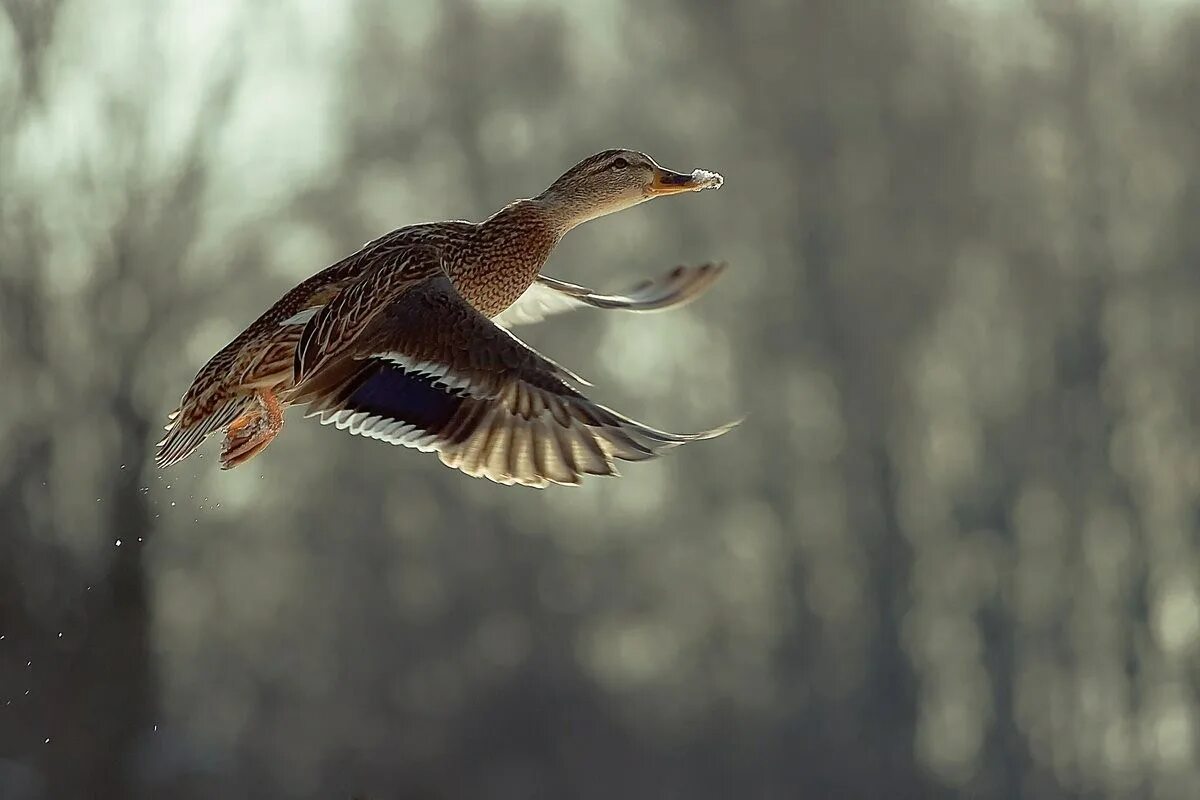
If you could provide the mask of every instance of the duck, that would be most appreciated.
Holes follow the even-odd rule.
[[[282,432],[286,408],[303,406],[306,416],[354,435],[436,454],[449,468],[509,486],[577,485],[585,475],[619,476],[617,463],[649,460],[685,443],[721,436],[738,422],[681,435],[656,429],[595,403],[582,392],[589,383],[519,339],[511,329],[579,308],[649,312],[678,308],[705,293],[726,268],[721,262],[675,267],[619,293],[605,293],[541,274],[551,253],[566,234],[583,223],[662,197],[720,188],[725,180],[719,173],[698,169],[686,173],[665,169],[642,151],[610,148],[580,160],[536,196],[511,202],[480,222],[460,220],[419,223],[392,230],[296,285],[205,363],[170,414],[154,458],[162,469],[186,460],[210,435],[225,431],[219,467],[232,470],[257,456]]]

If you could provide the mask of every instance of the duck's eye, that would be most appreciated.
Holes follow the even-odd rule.
[[[612,168],[619,170],[627,168],[629,164],[627,160],[623,157],[619,157],[611,163]]]

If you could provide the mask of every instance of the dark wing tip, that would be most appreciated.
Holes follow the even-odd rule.
[[[695,266],[680,264],[659,276],[648,278],[629,288],[623,296],[619,295],[613,298],[597,298],[595,305],[602,307],[625,307],[631,310],[647,312],[661,311],[683,307],[703,295],[716,282],[727,267],[727,262],[706,262]]]

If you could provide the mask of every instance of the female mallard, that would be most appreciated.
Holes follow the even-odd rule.
[[[508,485],[577,484],[582,474],[616,475],[614,460],[643,461],[684,442],[714,437],[730,427],[686,435],[658,431],[589,401],[568,382],[581,380],[517,339],[505,328],[580,306],[645,311],[678,306],[700,295],[720,275],[720,267],[678,268],[623,295],[608,295],[538,274],[554,247],[576,225],[659,196],[720,187],[722,176],[702,170],[684,175],[663,169],[647,155],[631,150],[606,150],[576,164],[536,198],[514,201],[482,222],[451,221],[420,224],[397,229],[297,285],[204,365],[181,400],[155,459],[162,468],[188,457],[210,433],[226,428],[220,466],[232,469],[262,451],[281,430],[285,406],[304,405],[324,423],[356,434],[437,453],[446,465]]]

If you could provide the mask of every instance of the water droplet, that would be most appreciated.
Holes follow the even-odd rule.
[[[60,631],[57,635],[58,638],[62,638],[63,637],[63,633],[61,632]]]
[[[138,537],[138,542],[142,542],[143,541],[143,537]]]
[[[115,542],[115,546],[120,547],[122,544],[122,540],[120,539],[116,539]]]
[[[120,467],[121,470],[123,470],[127,467],[126,466],[125,464],[121,464]]]
[[[50,743],[51,740],[48,736],[44,741],[45,745],[46,744]]]
[[[157,732],[157,728],[158,728],[157,724],[154,724],[153,727],[154,732]]]
[[[175,501],[171,501],[170,505],[171,507],[175,507],[176,506],[176,502]]]

